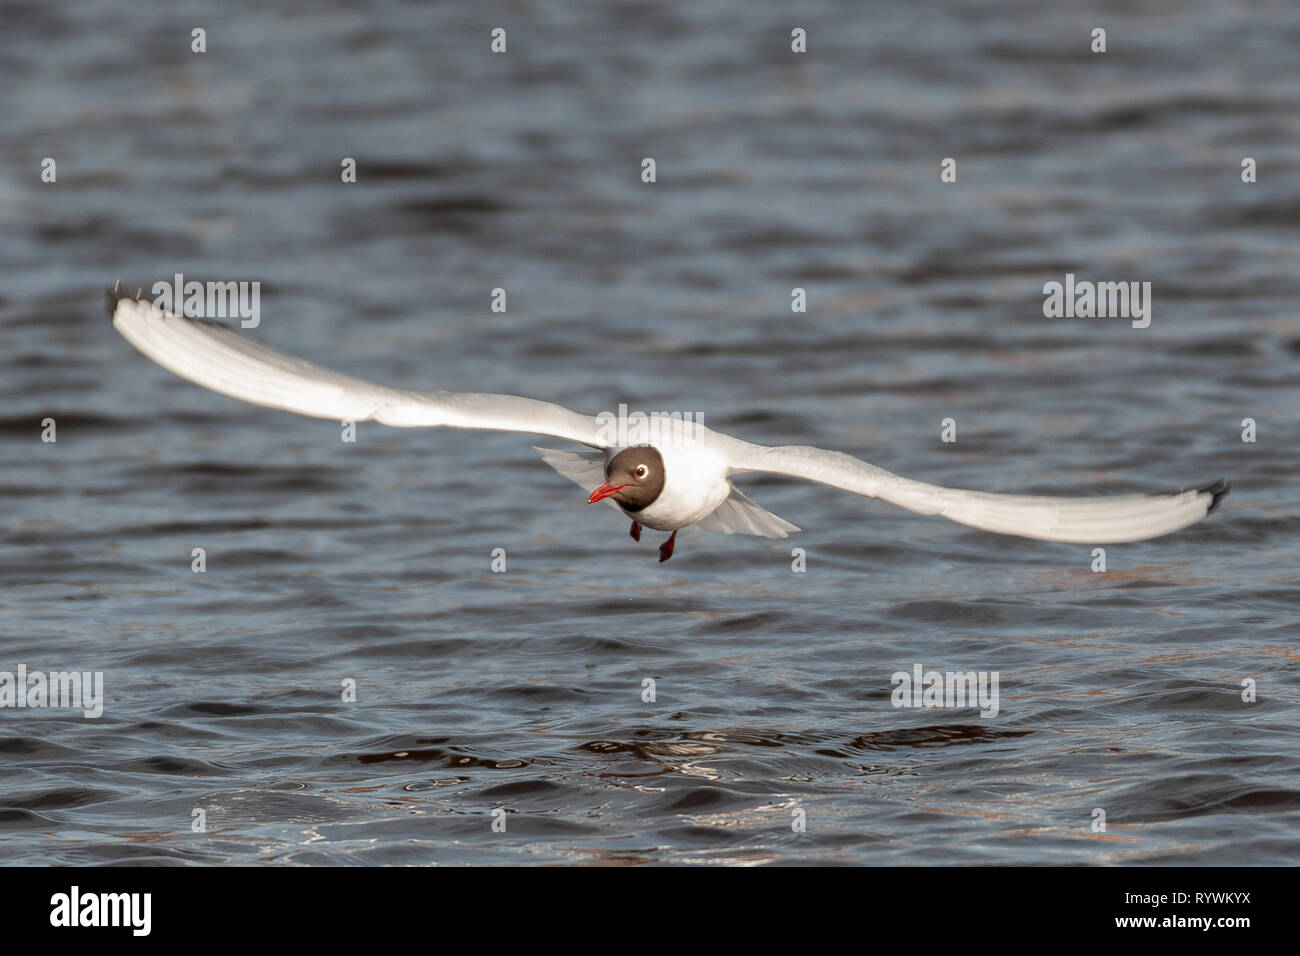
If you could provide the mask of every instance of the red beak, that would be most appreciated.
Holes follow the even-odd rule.
[[[593,491],[588,499],[588,503],[594,503],[617,493],[627,486],[626,484],[622,485],[612,485],[607,481]]]

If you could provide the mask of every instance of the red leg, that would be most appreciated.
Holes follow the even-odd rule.
[[[674,550],[675,537],[677,532],[675,530],[667,540],[660,545],[659,550],[659,562],[662,563],[672,557]]]
[[[641,533],[641,526],[633,519],[630,530],[630,535],[635,541],[640,541]]]

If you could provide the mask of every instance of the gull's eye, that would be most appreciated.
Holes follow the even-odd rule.
[[[641,464],[636,467],[634,474],[635,478],[640,479],[644,479],[647,475],[649,470],[646,465]]]

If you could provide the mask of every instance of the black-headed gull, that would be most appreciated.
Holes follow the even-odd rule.
[[[538,399],[484,393],[424,392],[375,385],[298,359],[212,321],[176,316],[117,285],[109,296],[114,327],[135,347],[162,367],[205,388],[251,403],[325,419],[377,422],[396,427],[454,427],[511,431],[568,439],[593,449],[582,453],[537,448],[551,467],[591,491],[589,502],[607,500],[632,520],[631,536],[639,541],[641,526],[672,533],[659,549],[660,562],[672,556],[676,532],[688,527],[782,539],[799,528],[759,507],[732,485],[733,477],[747,473],[769,473],[808,480],[992,532],[1042,540],[1088,544],[1122,543],[1153,538],[1190,526],[1212,511],[1230,488],[1225,480],[1181,492],[1084,498],[1009,495],[953,489],[907,479],[843,453],[807,446],[766,446],[749,443],[676,418],[654,419],[644,443],[625,431],[615,435],[606,422]]]

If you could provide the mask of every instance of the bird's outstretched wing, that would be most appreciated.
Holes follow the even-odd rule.
[[[987,493],[948,488],[907,479],[843,453],[807,446],[762,446],[737,442],[730,450],[731,473],[760,472],[800,478],[891,503],[920,514],[940,515],[958,523],[993,532],[1042,540],[1089,544],[1107,544],[1146,540],[1184,528],[1208,515],[1230,488],[1225,480],[1194,489],[1168,493],[1094,497],[1046,497]]]
[[[214,322],[178,316],[159,310],[150,301],[128,294],[119,284],[110,293],[110,312],[115,328],[143,354],[173,373],[203,387],[240,400],[316,418],[377,422],[396,427],[440,426],[511,431],[563,438],[598,448],[608,447],[597,420],[547,402],[521,397],[482,393],[424,392],[380,386],[312,364]]]

